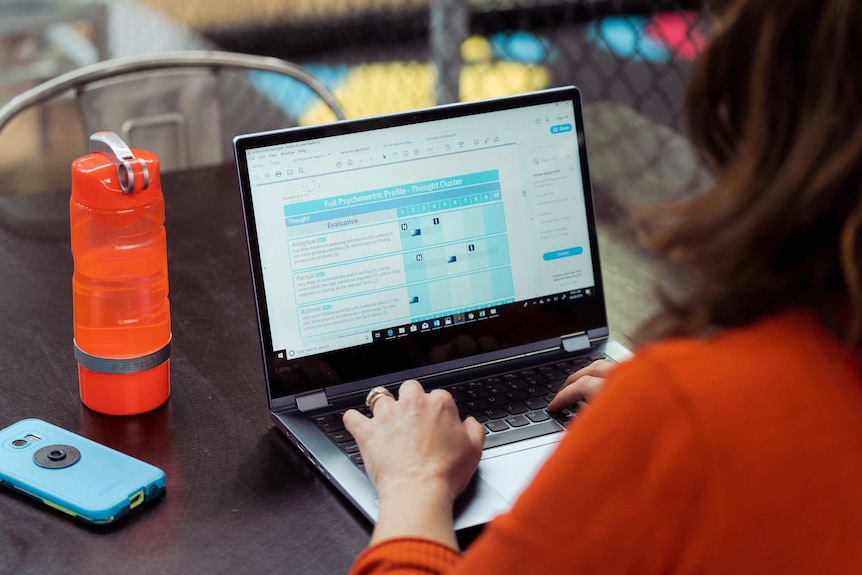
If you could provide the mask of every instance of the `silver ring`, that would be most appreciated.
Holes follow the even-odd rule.
[[[373,414],[373,407],[376,402],[383,396],[387,396],[394,399],[393,394],[387,389],[378,385],[370,390],[366,397],[365,404]]]

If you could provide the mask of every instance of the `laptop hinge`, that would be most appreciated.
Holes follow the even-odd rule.
[[[561,338],[563,349],[567,352],[574,352],[589,349],[591,344],[588,335],[584,332],[567,335]]]
[[[297,396],[296,397],[297,408],[302,412],[306,412],[311,411],[325,407],[329,405],[328,399],[324,390],[318,390]]]

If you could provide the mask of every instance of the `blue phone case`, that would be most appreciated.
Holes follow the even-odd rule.
[[[38,419],[24,419],[0,431],[0,483],[39,500],[52,507],[91,524],[104,524],[111,523],[124,516],[133,508],[162,494],[166,483],[165,473],[159,468],[59,427]]]

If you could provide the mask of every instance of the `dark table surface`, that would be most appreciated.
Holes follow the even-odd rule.
[[[323,479],[269,422],[239,194],[233,165],[163,175],[166,206],[172,331],[172,394],[167,404],[148,414],[122,418],[94,413],[80,404],[73,348],[71,280],[73,264],[69,246],[69,191],[0,197],[0,429],[26,416],[44,419],[163,468],[168,476],[165,498],[109,528],[90,527],[9,490],[0,489],[0,573],[302,573],[344,573],[369,539],[370,525]],[[607,305],[612,336],[630,346],[630,335],[652,305],[649,289],[654,263],[633,247],[622,215],[629,206],[670,199],[702,186],[706,180],[682,137],[618,105],[595,105],[585,111]],[[476,533],[461,534],[465,545]]]
[[[10,490],[0,489],[0,573],[297,573],[344,573],[369,539],[370,527],[301,457],[269,421],[240,201],[232,165],[164,175],[173,343],[171,370],[172,395],[166,404],[152,412],[127,418],[97,414],[80,404],[72,340],[72,258],[69,246],[68,191],[0,197],[0,428],[29,417],[41,418],[158,466],[167,473],[167,496],[109,527],[91,527]]]

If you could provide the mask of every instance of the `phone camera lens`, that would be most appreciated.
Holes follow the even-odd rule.
[[[66,456],[65,451],[58,449],[54,449],[47,454],[48,459],[52,461],[59,461],[63,460]]]
[[[16,439],[11,442],[12,447],[21,448],[25,447],[28,445],[28,441],[24,439]]]

